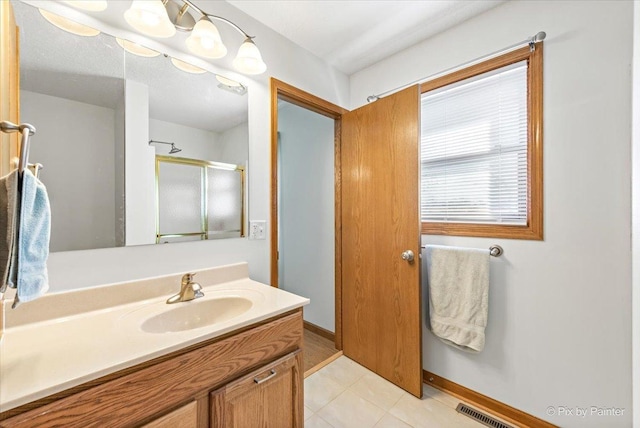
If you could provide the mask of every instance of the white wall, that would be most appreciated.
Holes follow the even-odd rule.
[[[219,142],[221,149],[220,162],[246,166],[249,154],[248,153],[248,145],[247,143],[249,139],[248,130],[248,123],[246,122],[219,133],[220,138]]]
[[[279,237],[279,287],[310,299],[311,303],[305,308],[304,315],[305,320],[333,332],[335,328],[335,266],[334,135],[334,120],[286,102],[278,109],[278,130],[280,134],[279,169]]]
[[[640,427],[640,1],[636,0],[634,6],[633,87],[633,121],[632,125],[633,133],[633,150],[632,167],[633,173],[632,196],[633,202],[632,237],[633,289],[633,335],[633,381],[634,427]]]
[[[171,147],[167,145],[159,144],[152,145],[155,149],[155,154],[206,160],[215,161],[220,161],[221,151],[218,134],[214,132],[190,127],[174,123],[153,119],[149,119],[149,138],[153,140],[175,143],[176,147],[183,150],[175,154],[169,154]]]
[[[155,220],[156,216],[155,193],[155,149],[149,145],[149,117],[148,86],[127,79],[125,86],[125,218],[125,238],[127,246],[151,244],[155,243],[156,235],[156,229]]]
[[[215,11],[254,33],[268,68],[266,74],[252,78],[218,67],[218,61],[208,62],[191,55],[184,49],[167,48],[167,53],[191,62],[211,71],[217,71],[246,85],[249,89],[249,160],[250,170],[248,175],[249,219],[269,220],[270,99],[269,80],[272,76],[338,105],[347,105],[349,81],[347,77],[317,57],[225,2],[215,2]],[[191,243],[118,248],[77,252],[51,253],[48,263],[51,292],[64,289],[84,287],[171,273],[179,273],[187,270],[220,265],[238,261],[248,261],[252,279],[269,283],[269,237],[265,240],[234,239]],[[127,32],[99,22],[94,18],[56,2],[38,2],[38,6],[78,20],[108,33],[132,40],[140,40],[141,36],[133,32]],[[160,49],[162,41],[153,40],[149,47]]]
[[[549,34],[544,47],[544,150],[545,240],[541,242],[512,240],[423,236],[423,243],[487,248],[492,243],[503,245],[505,255],[492,261],[489,317],[485,351],[475,356],[444,345],[425,329],[423,368],[536,416],[564,427],[629,427],[631,423],[631,336],[630,171],[632,2],[519,1],[507,3],[351,76],[351,105],[365,105],[367,95],[381,92],[508,46],[543,30]],[[596,406],[625,408],[624,417],[579,417],[547,415],[549,406],[587,407]]]
[[[36,124],[38,133],[34,136],[29,159],[31,163],[40,162],[45,166],[40,175],[49,192],[52,214],[51,251],[60,251],[111,247],[115,245],[114,195],[114,173],[115,110],[107,108],[23,90],[21,94],[21,116]],[[43,134],[47,139],[37,137]],[[84,162],[75,162],[82,158]]]
[[[115,111],[115,133],[114,156],[115,169],[114,194],[114,198],[115,245],[119,247],[125,245],[125,116],[126,116],[124,95],[117,105]]]

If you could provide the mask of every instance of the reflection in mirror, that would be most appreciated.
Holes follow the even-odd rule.
[[[180,242],[195,240],[244,236],[244,222],[242,216],[242,208],[244,181],[244,169],[236,165],[167,156],[156,156],[157,226],[157,243]]]
[[[156,156],[176,156],[203,161],[237,165],[242,171],[248,158],[247,89],[231,81],[222,83],[211,73],[196,74],[184,71],[190,66],[149,50],[137,50],[127,42],[102,33],[87,38],[64,31],[48,22],[36,8],[17,1],[12,2],[20,31],[21,69],[21,119],[35,125],[38,130],[31,147],[30,161],[44,164],[40,176],[49,191],[52,213],[51,251],[63,251],[156,243],[158,217],[155,172]],[[244,225],[244,182],[242,188],[234,189],[234,195],[242,201],[234,219],[234,233],[205,233],[203,239],[241,236]],[[151,140],[172,143],[182,151],[171,154],[171,144],[149,144]],[[217,206],[217,196],[213,195],[207,206]]]

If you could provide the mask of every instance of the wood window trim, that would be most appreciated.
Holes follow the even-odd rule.
[[[442,222],[421,222],[421,234],[501,238],[533,240],[543,240],[543,55],[543,42],[536,44],[533,51],[527,46],[422,84],[421,85],[421,94],[471,77],[525,60],[528,61],[527,74],[528,139],[527,152],[527,224],[522,226],[507,225]]]

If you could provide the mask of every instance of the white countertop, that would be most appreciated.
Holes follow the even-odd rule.
[[[11,326],[5,330],[0,347],[0,413],[5,411],[78,385],[209,339],[214,338],[308,304],[310,300],[246,278],[242,278],[215,285],[207,286],[201,282],[205,296],[196,300],[168,305],[164,303],[169,295],[155,296],[148,299],[40,321]],[[229,320],[208,326],[170,333],[148,333],[141,329],[142,321],[158,313],[209,299],[232,296],[248,297],[254,302],[248,311]],[[108,292],[107,288],[101,288],[100,293]],[[91,297],[91,293],[85,293],[86,297]]]

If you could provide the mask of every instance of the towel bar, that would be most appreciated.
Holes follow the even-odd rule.
[[[500,257],[504,252],[503,248],[501,246],[497,245],[493,245],[489,247],[490,254],[491,256],[496,257]]]
[[[0,124],[0,131],[6,133],[18,132],[22,135],[21,146],[21,150],[18,168],[20,173],[22,173],[28,165],[29,145],[29,137],[35,134],[36,130],[31,124],[25,123],[18,125],[8,121],[2,121]]]
[[[498,245],[491,245],[489,249],[490,255],[494,257],[500,257],[503,253],[504,255],[504,251],[502,247]],[[422,247],[421,245],[421,249],[425,249],[427,245],[423,245]]]

